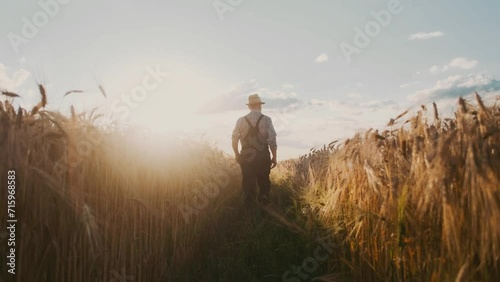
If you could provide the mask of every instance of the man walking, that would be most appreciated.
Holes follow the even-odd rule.
[[[249,207],[255,199],[255,185],[258,184],[260,189],[259,193],[258,200],[263,206],[269,204],[270,182],[270,169],[274,168],[277,164],[277,152],[276,133],[271,118],[261,113],[262,104],[264,104],[258,94],[253,94],[248,97],[248,107],[250,111],[247,115],[239,118],[233,131],[232,136],[232,145],[236,160],[240,165],[243,177],[242,182],[245,206]],[[239,151],[238,144],[239,140],[241,143],[241,152]],[[270,150],[272,154],[272,159],[269,151]]]

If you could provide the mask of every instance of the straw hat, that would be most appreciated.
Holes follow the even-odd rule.
[[[253,95],[249,95],[248,99],[248,103],[246,105],[263,104],[265,104],[265,102],[262,102],[262,101],[258,94],[251,94]]]

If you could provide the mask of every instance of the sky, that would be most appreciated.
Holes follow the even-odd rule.
[[[389,120],[409,108],[416,109],[421,105],[435,101],[445,111],[452,109],[458,96],[467,96],[476,91],[494,102],[500,90],[499,17],[500,2],[491,0],[466,1],[462,0],[380,0],[368,1],[334,0],[303,1],[223,0],[144,1],[50,0],[32,1],[3,1],[0,17],[0,90],[17,92],[23,99],[14,99],[17,105],[32,107],[38,102],[37,82],[46,86],[48,94],[48,108],[68,115],[71,104],[79,111],[87,111],[96,107],[109,118],[166,135],[210,141],[229,153],[231,133],[238,118],[248,111],[245,105],[248,94],[259,93],[265,102],[263,112],[272,118],[277,131],[279,159],[291,158],[307,153],[310,149],[373,127],[382,129]],[[83,90],[63,97],[68,90]],[[107,97],[100,92],[98,85],[102,86]]]

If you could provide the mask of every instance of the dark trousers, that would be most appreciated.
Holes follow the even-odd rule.
[[[269,196],[271,184],[269,176],[270,174],[270,169],[271,161],[269,151],[267,150],[261,152],[257,152],[253,157],[242,158],[240,164],[243,177],[242,179],[243,195],[246,206],[250,204],[254,201],[256,194],[256,185],[257,183],[260,189],[258,197],[259,201],[267,200]]]

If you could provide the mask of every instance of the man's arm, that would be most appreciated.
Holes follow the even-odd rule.
[[[232,141],[232,146],[234,153],[235,157],[238,163],[240,155],[238,147],[239,140],[233,138]]]
[[[277,144],[276,137],[277,135],[274,128],[271,117],[270,119],[269,117],[269,122],[267,130],[268,130],[267,135],[268,133],[268,144],[271,150],[272,155],[271,164],[271,169],[277,166]]]
[[[238,120],[233,131],[232,136],[232,146],[235,156],[236,161],[239,163],[240,154],[239,151],[238,145],[240,136],[239,127],[239,120]]]

